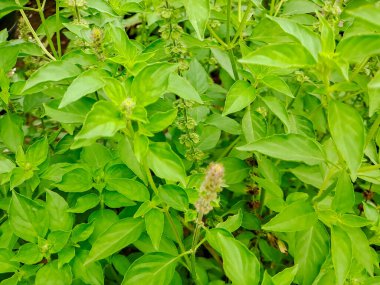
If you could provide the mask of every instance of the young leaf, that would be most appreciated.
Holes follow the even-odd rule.
[[[169,181],[181,181],[184,185],[184,182],[186,175],[184,166],[182,161],[174,152],[171,148],[169,144],[160,142],[161,143],[150,143],[148,155],[147,160],[149,167],[158,177],[163,178]]]
[[[335,211],[340,212],[350,212],[355,202],[355,194],[353,185],[349,176],[345,171],[342,171],[338,177],[338,181],[335,188],[335,195],[332,203],[332,207]]]
[[[231,87],[227,94],[226,99],[225,106],[223,111],[223,115],[227,115],[241,110],[251,104],[256,97],[256,90],[248,82],[241,80],[237,80]]]
[[[351,174],[351,179],[355,180],[357,175],[357,171],[360,167],[364,152],[365,132],[363,121],[359,113],[353,108],[343,103],[336,101],[330,101],[328,108],[328,122],[331,135],[336,145],[337,149],[340,153],[342,157],[346,162]]]
[[[189,203],[188,197],[185,191],[180,187],[176,185],[168,184],[160,186],[159,191],[159,196],[168,206],[180,211],[185,211],[188,209]]]
[[[332,259],[335,271],[336,281],[336,285],[343,285],[347,277],[351,266],[352,258],[352,244],[350,238],[344,230],[337,226],[333,226],[331,230],[331,249]]]
[[[124,248],[138,239],[144,229],[144,223],[142,219],[126,218],[115,223],[106,230],[95,240],[87,258],[85,265],[90,263],[107,257],[115,253]]]
[[[372,34],[364,35],[358,34],[360,35],[353,35],[348,37],[344,37],[339,43],[336,50],[340,57],[350,62],[358,63],[369,57],[380,54],[380,34]]]
[[[198,93],[196,89],[192,86],[188,80],[183,77],[182,77],[176,73],[172,73],[171,75],[170,73],[169,80],[168,91],[173,93],[186,100],[188,100],[196,102],[202,104],[203,102]]]
[[[123,279],[122,285],[138,285],[142,284],[149,285],[162,285],[171,284],[177,263],[177,257],[161,252],[151,253],[146,254],[139,258],[131,265]]]
[[[297,134],[288,134],[284,135],[275,135],[261,139],[241,147],[237,147],[238,150],[247,151],[256,151],[269,156],[288,161],[294,161],[303,162],[309,165],[313,165],[321,163],[325,160],[323,151],[320,146],[316,141],[309,138],[305,136]]]
[[[195,31],[199,39],[203,40],[204,38],[204,34],[208,20],[210,12],[210,2],[207,0],[184,0],[183,2],[185,7],[187,16]]]
[[[73,225],[74,219],[73,215],[67,212],[69,207],[65,199],[58,194],[50,190],[46,190],[46,208],[49,215],[49,229],[53,231],[61,230],[64,231],[70,231]]]
[[[292,232],[310,229],[317,221],[317,215],[314,210],[312,206],[308,203],[303,201],[298,201],[300,202],[295,202],[286,207],[276,216],[269,221],[269,222],[262,226],[262,229],[269,231],[288,232]]]
[[[160,245],[161,239],[163,233],[164,227],[164,214],[159,210],[155,208],[154,208],[149,211],[149,212],[145,214],[145,222],[146,230],[150,238],[155,249],[158,250]]]

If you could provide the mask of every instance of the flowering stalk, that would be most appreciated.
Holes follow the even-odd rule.
[[[218,163],[211,163],[208,168],[206,174],[205,178],[200,188],[199,197],[195,204],[195,207],[198,214],[196,222],[196,226],[194,231],[192,245],[192,274],[197,284],[198,282],[198,278],[196,273],[195,262],[196,245],[199,239],[200,229],[203,225],[202,219],[204,215],[208,214],[218,202],[218,195],[221,191],[224,177],[224,168],[222,164]]]

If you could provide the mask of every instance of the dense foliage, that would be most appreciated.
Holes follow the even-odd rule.
[[[380,284],[379,256],[380,234],[379,214],[380,192],[380,71],[380,4],[370,0],[334,1],[309,0],[80,0],[42,1],[0,0],[0,19],[15,10],[19,15],[17,39],[10,39],[7,29],[0,31],[0,285],[99,284],[167,284],[306,285]],[[33,30],[30,15],[41,18],[41,26]],[[53,2],[53,12],[45,7]]]

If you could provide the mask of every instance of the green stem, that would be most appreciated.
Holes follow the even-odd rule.
[[[226,49],[230,48],[229,47],[229,45],[228,45],[220,38],[209,24],[207,24],[207,28],[210,33],[218,43],[219,43]]]
[[[374,170],[380,169],[380,164],[376,164],[374,165],[373,165],[362,167],[357,171],[359,172],[366,172]]]
[[[237,68],[237,65],[234,54],[233,53],[232,49],[229,49],[228,51],[228,55],[230,60],[233,71],[234,76],[234,80],[239,80],[239,76]]]
[[[56,59],[46,48],[39,38],[32,26],[28,18],[22,8],[19,11],[27,26],[33,37],[37,43],[43,51],[51,60],[56,61]],[[20,5],[18,0],[15,2]]]
[[[281,0],[278,5],[276,10],[274,14],[274,17],[276,17],[283,4],[285,1],[286,0]]]
[[[275,7],[275,0],[271,0],[270,8],[269,15],[273,16],[274,11]]]
[[[380,124],[380,115],[378,115],[375,121],[372,125],[367,135],[365,145],[366,146],[368,145],[375,135],[377,131]]]
[[[56,3],[56,20],[57,30],[56,35],[58,54],[59,58],[63,57],[62,56],[61,38],[59,26],[60,20],[60,10],[59,1],[57,0]]]
[[[199,240],[200,234],[200,230],[203,217],[203,214],[199,213],[196,221],[196,225],[195,230],[193,234],[192,246],[191,263],[191,269],[194,280],[196,284],[199,284],[200,283],[196,271],[196,254],[197,244]]]
[[[228,155],[228,154],[233,148],[240,140],[240,136],[238,137],[233,141],[230,144],[227,148],[225,148],[221,155],[218,157],[217,161],[219,161],[223,158]]]
[[[50,34],[46,25],[46,19],[44,14],[43,9],[44,6],[42,6],[40,0],[36,0],[39,15],[45,32],[46,38],[50,47],[50,48],[53,53],[55,57],[58,57],[55,47],[50,36]]]
[[[240,37],[242,37],[242,33],[246,25],[250,11],[251,10],[253,6],[253,2],[250,2],[248,5],[246,10],[243,16],[243,18],[239,25],[239,26],[236,32],[232,41],[232,45],[235,45],[240,35]]]
[[[227,24],[226,30],[227,28],[226,35],[226,41],[227,45],[229,45],[231,41],[230,35],[231,13],[231,9],[232,3],[231,5],[231,0],[227,0],[227,21],[226,26]]]
[[[144,162],[143,165],[145,171],[148,179],[148,182],[151,187],[155,193],[157,195],[158,195],[158,191],[159,193],[157,186],[156,186],[151,173],[149,168],[146,162]]]

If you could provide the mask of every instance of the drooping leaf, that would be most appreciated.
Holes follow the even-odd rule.
[[[225,106],[223,111],[223,115],[227,115],[241,110],[251,104],[256,97],[256,93],[254,88],[247,82],[242,80],[237,80],[231,87],[227,94],[226,99]]]
[[[210,12],[210,2],[207,0],[184,0],[183,2],[185,7],[187,16],[195,31],[199,39],[203,40],[204,38],[204,34],[208,20]]]

